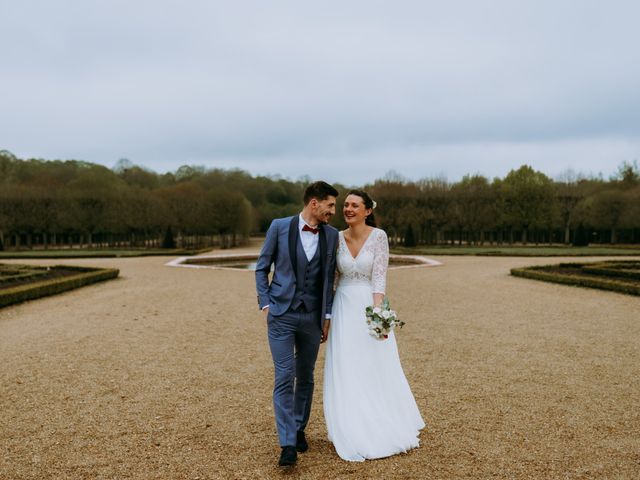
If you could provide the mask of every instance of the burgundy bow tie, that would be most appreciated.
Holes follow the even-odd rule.
[[[319,228],[315,228],[308,226],[310,225],[304,224],[302,230],[304,231],[308,231],[314,234],[318,234],[319,230]]]

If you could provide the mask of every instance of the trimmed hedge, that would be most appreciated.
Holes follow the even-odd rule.
[[[590,274],[603,276],[608,277],[628,278],[629,279],[640,280],[640,270],[622,269],[610,268],[604,267],[590,267],[584,266],[583,271]]]
[[[39,281],[10,288],[0,290],[0,308],[9,305],[60,293],[102,281],[116,278],[119,274],[119,269],[103,269],[69,266],[55,266],[59,268],[64,268],[68,270],[78,270],[78,274],[54,279]]]
[[[0,264],[0,284],[14,282],[18,280],[23,280],[45,276],[47,275],[48,271],[47,267],[23,265],[17,264]]]
[[[444,255],[448,256],[461,255],[518,257],[581,257],[604,256],[640,256],[640,249],[636,247],[630,248],[620,246],[612,247],[601,246],[597,247],[545,246],[502,246],[490,245],[480,246],[458,245],[442,245],[434,246],[422,245],[410,248],[397,245],[391,247],[392,253],[415,255]]]
[[[624,269],[624,262],[615,262],[616,268],[610,268],[614,262],[595,262],[593,263],[563,263],[556,265],[537,266],[511,269],[511,275],[519,277],[569,285],[613,291],[626,294],[640,295],[640,283],[638,276],[639,271],[632,269],[637,265],[630,265],[638,262],[629,262],[630,269]],[[563,274],[562,269],[568,270]]]
[[[0,259],[62,259],[67,258],[71,259],[92,258],[110,258],[133,257],[160,256],[187,256],[196,255],[208,252],[213,248],[193,249],[124,249],[120,250],[110,249],[95,249],[73,249],[51,250],[11,250],[0,251]]]

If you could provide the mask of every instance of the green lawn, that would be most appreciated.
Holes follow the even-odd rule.
[[[415,255],[465,255],[488,256],[529,256],[536,257],[547,256],[551,257],[556,256],[640,256],[640,247],[600,246],[576,247],[566,246],[448,246],[420,246],[411,248],[403,247],[392,247],[391,253]]]

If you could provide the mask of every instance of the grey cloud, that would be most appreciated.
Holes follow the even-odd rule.
[[[198,162],[213,166],[239,166],[255,173],[278,173],[294,177],[305,174],[316,161],[339,177],[369,180],[393,167],[388,157],[417,175],[443,172],[453,178],[476,171],[490,175],[505,168],[497,158],[527,159],[539,170],[560,164],[572,167],[587,162],[589,171],[612,173],[623,155],[636,157],[640,130],[640,37],[635,24],[640,15],[640,4],[630,1],[544,1],[364,2],[281,2],[70,1],[30,2],[1,6],[5,27],[0,33],[0,79],[4,112],[0,120],[0,146],[22,156],[80,158],[112,165],[122,155],[156,170],[174,169],[183,163]],[[592,145],[592,149],[565,146]],[[456,161],[440,161],[452,155]]]

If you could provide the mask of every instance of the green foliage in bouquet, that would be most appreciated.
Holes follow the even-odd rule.
[[[366,320],[370,335],[381,340],[387,339],[390,332],[396,327],[401,327],[406,323],[400,320],[399,320],[396,312],[390,308],[390,304],[386,296],[381,306],[367,306],[365,310]]]

